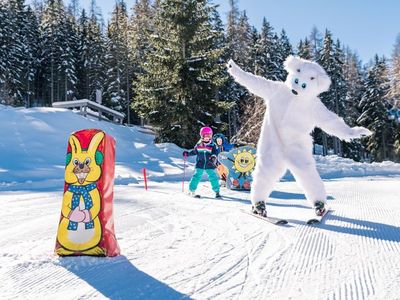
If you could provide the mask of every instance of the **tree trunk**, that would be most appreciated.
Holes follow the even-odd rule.
[[[325,132],[322,132],[323,148],[323,156],[326,156],[327,154],[328,148],[327,137]]]
[[[51,96],[50,94],[51,102],[51,106],[54,101],[54,64],[53,55],[52,53],[51,62]]]

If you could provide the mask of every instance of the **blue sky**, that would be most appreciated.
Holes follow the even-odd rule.
[[[246,10],[250,23],[259,29],[264,16],[277,31],[285,29],[292,43],[297,45],[299,39],[308,36],[314,24],[323,33],[327,27],[333,33],[334,38],[338,38],[345,44],[356,50],[363,62],[367,62],[376,54],[390,56],[397,36],[400,32],[400,1],[395,0],[280,0],[238,0],[239,10]],[[108,19],[115,1],[111,0],[97,0],[97,4],[102,10],[104,18]],[[228,0],[214,0],[214,3],[219,4],[221,16],[225,24],[227,13],[229,9]],[[125,0],[130,9],[136,0]],[[81,0],[83,6],[91,0]]]

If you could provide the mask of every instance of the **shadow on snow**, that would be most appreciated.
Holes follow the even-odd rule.
[[[94,257],[83,256],[81,257],[66,257],[60,259],[60,265],[80,278],[85,281],[105,297],[112,299],[190,299],[190,297],[177,291],[165,284],[150,276],[136,268],[125,256],[120,256],[112,258]]]
[[[357,226],[356,228],[344,225],[338,225],[328,224],[324,222],[317,227],[326,230],[355,235],[387,241],[400,242],[400,228],[397,226],[365,220],[356,219],[335,215],[333,211],[332,213],[328,214],[326,220],[333,221],[337,221]]]

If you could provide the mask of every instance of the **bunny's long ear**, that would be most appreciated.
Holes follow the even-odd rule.
[[[73,154],[77,154],[82,152],[81,146],[79,140],[73,135],[71,135],[69,141],[70,147],[71,145],[72,152]]]
[[[93,137],[88,148],[88,152],[93,153],[95,153],[100,143],[104,137],[104,132],[97,132]]]

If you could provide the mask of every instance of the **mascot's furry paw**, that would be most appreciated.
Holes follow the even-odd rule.
[[[233,76],[236,70],[240,68],[236,65],[236,63],[231,59],[230,59],[227,64],[228,73]]]
[[[371,131],[366,128],[356,126],[358,127],[355,127],[351,128],[351,132],[349,136],[345,138],[346,143],[347,142],[349,142],[353,139],[360,138],[364,136],[369,136],[373,134]]]

